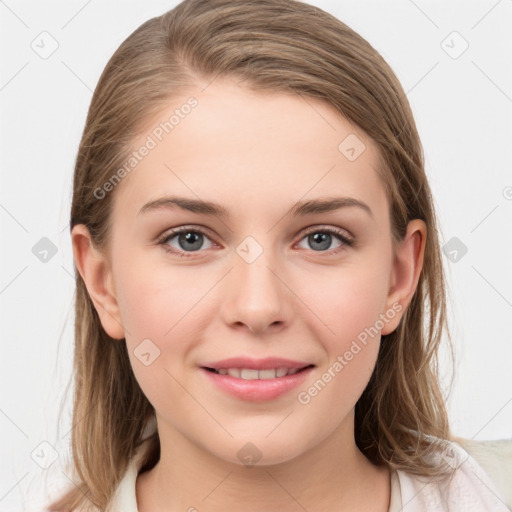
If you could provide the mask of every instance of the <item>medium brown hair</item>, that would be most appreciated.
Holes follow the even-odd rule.
[[[85,224],[97,248],[108,248],[113,191],[98,199],[94,191],[103,186],[127,160],[134,138],[142,133],[144,124],[174,98],[201,80],[207,83],[220,76],[234,78],[251,89],[292,93],[327,102],[363,131],[377,144],[380,159],[378,171],[383,180],[389,200],[393,242],[403,239],[409,221],[422,218],[427,228],[424,264],[414,296],[395,332],[383,337],[375,370],[355,409],[355,437],[357,445],[370,461],[419,475],[438,477],[446,471],[435,461],[436,439],[449,439],[449,427],[437,369],[437,352],[444,331],[450,339],[446,323],[445,282],[432,195],[425,175],[423,150],[407,98],[393,70],[368,42],[336,18],[318,8],[293,0],[207,0],[185,0],[167,13],[146,21],[122,43],[105,67],[93,95],[75,165],[70,225]],[[154,410],[140,388],[131,369],[125,342],[110,338],[104,330],[82,279],[75,267],[76,285],[73,425],[72,436],[73,471],[76,484],[51,506],[51,510],[106,508],[142,438],[148,422],[154,418]],[[146,467],[151,467],[159,459],[159,437],[154,432]]]

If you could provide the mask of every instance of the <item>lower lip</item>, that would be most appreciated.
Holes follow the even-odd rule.
[[[220,389],[229,394],[243,400],[250,401],[266,401],[274,399],[290,391],[304,381],[314,367],[311,367],[292,375],[270,379],[259,379],[247,380],[227,375],[218,374],[202,368],[201,369]]]

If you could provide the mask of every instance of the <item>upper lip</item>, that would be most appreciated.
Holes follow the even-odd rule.
[[[234,357],[226,359],[206,363],[202,366],[206,368],[220,369],[237,368],[262,370],[267,369],[282,368],[291,369],[295,368],[300,369],[312,365],[312,363],[297,361],[283,358],[269,357],[261,359],[254,359],[246,357]]]

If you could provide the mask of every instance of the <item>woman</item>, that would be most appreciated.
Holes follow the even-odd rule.
[[[437,349],[446,326],[444,279],[432,198],[424,170],[422,148],[407,99],[393,71],[370,44],[337,19],[312,6],[294,1],[239,2],[186,0],[164,15],[146,22],[124,41],[104,69],[92,100],[76,163],[70,227],[77,270],[74,425],[72,439],[76,486],[51,506],[52,510],[118,510],[127,511],[255,509],[304,510],[466,510],[469,502],[476,510],[507,510],[502,494],[475,459],[452,439],[436,368]]]

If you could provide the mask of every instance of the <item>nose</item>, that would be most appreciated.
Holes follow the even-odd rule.
[[[239,328],[243,326],[253,333],[260,334],[270,330],[274,331],[279,328],[283,328],[288,322],[291,310],[290,299],[290,292],[279,273],[274,270],[275,262],[264,252],[257,260],[249,263],[235,255],[237,259],[232,270],[227,277],[223,310],[223,315],[227,324]]]

